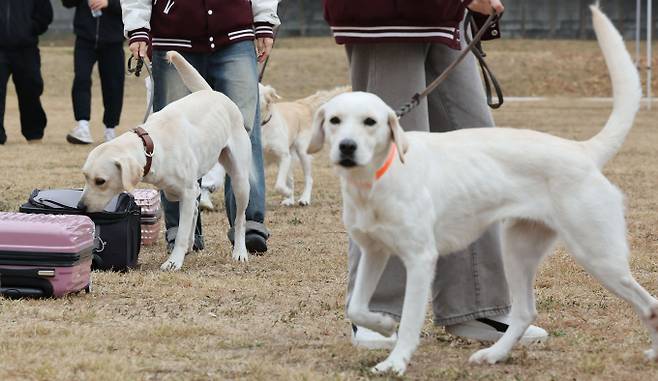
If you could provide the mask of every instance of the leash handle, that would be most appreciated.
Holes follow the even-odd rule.
[[[498,81],[484,59],[487,56],[482,47],[481,41],[478,41],[473,47],[472,51],[479,63],[485,87],[485,92],[488,106],[493,109],[498,109],[503,105],[504,99],[502,89]],[[471,41],[466,32],[469,28],[473,31],[477,31],[473,15],[469,10],[466,16],[464,24],[464,32],[465,40],[469,45]],[[493,103],[492,92],[492,86],[496,94],[497,102]]]
[[[452,70],[460,63],[461,63],[469,52],[473,51],[475,45],[478,44],[485,32],[492,24],[498,20],[499,16],[495,11],[492,11],[484,24],[476,34],[466,48],[462,50],[458,58],[454,61],[433,81],[421,92],[414,95],[411,101],[398,110],[396,114],[400,118],[408,113],[419,104],[420,100],[428,96],[438,85],[444,81]]]
[[[137,60],[136,66],[133,68],[132,62],[134,57],[131,55],[128,60],[127,65],[127,72],[136,76],[136,77],[140,77],[141,71],[144,65],[144,58],[140,56]]]

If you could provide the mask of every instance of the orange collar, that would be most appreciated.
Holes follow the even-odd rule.
[[[391,142],[391,147],[389,151],[388,155],[385,161],[380,168],[376,171],[375,176],[375,180],[379,180],[387,171],[390,167],[394,160],[397,153],[397,148],[395,144]]]

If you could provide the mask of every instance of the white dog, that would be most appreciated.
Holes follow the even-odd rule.
[[[316,114],[310,152],[320,150],[326,135],[331,144],[330,159],[340,177],[343,201],[343,219],[350,236],[363,252],[347,317],[354,323],[388,336],[395,332],[397,322],[389,316],[369,311],[369,302],[390,255],[399,255],[407,271],[406,290],[397,343],[387,359],[374,367],[373,371],[403,373],[419,342],[419,335],[424,319],[437,256],[464,249],[495,222],[502,221],[503,258],[512,301],[511,324],[505,334],[492,347],[475,352],[469,360],[473,363],[495,363],[505,358],[536,316],[533,282],[538,265],[559,235],[579,263],[608,289],[632,305],[648,328],[653,344],[646,354],[651,361],[658,359],[658,301],[635,281],[629,269],[622,193],[601,174],[601,168],[617,152],[632,125],[641,97],[639,77],[620,36],[606,16],[593,6],[594,27],[612,79],[614,96],[613,112],[603,130],[589,141],[572,141],[533,131],[500,128],[468,129],[436,134],[403,131],[393,110],[375,95],[364,93],[342,94],[328,102]]]
[[[349,87],[340,87],[327,91],[319,91],[312,95],[305,98],[289,102],[274,102],[280,98],[273,87],[259,84],[261,119],[261,131],[264,160],[267,165],[278,163],[278,172],[274,189],[284,197],[281,204],[287,206],[294,205],[294,184],[292,162],[293,157],[297,157],[302,167],[304,175],[304,189],[298,201],[299,205],[310,205],[313,180],[311,170],[311,163],[312,157],[306,152],[311,138],[311,127],[313,116],[317,109],[328,100],[341,93],[349,91]]]
[[[164,270],[177,270],[181,268],[186,253],[192,249],[199,191],[197,179],[207,172],[219,161],[231,176],[234,187],[237,210],[235,221],[236,237],[232,255],[235,260],[246,261],[248,256],[245,244],[245,213],[249,196],[249,169],[251,165],[251,144],[239,109],[227,96],[213,90],[192,66],[179,54],[172,51],[167,54],[169,61],[173,63],[191,94],[168,105],[160,111],[151,115],[138,133],[130,131],[109,142],[100,145],[91,151],[82,169],[86,182],[80,204],[93,212],[102,210],[112,197],[122,191],[130,191],[142,180],[163,190],[167,198],[172,201],[180,201],[180,222],[174,248],[168,260],[160,267]],[[153,152],[149,153],[151,140]]]

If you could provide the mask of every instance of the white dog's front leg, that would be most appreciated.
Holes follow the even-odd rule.
[[[355,324],[378,332],[386,336],[390,336],[395,333],[395,329],[397,322],[391,317],[382,313],[374,312],[370,311],[369,304],[383,272],[388,261],[389,255],[365,247],[361,247],[361,257],[358,265],[354,288],[347,311],[348,318]]]
[[[286,206],[293,206],[294,204],[294,182],[292,166],[290,167],[287,179],[287,185],[288,187],[291,191],[290,196],[287,197],[282,200],[281,205]]]
[[[165,271],[175,271],[181,268],[186,254],[191,247],[191,242],[193,245],[195,225],[195,218],[197,203],[196,199],[199,193],[198,186],[195,182],[196,187],[185,190],[180,198],[179,207],[179,226],[175,240],[174,247],[168,259],[161,265],[161,269]]]
[[[431,284],[435,270],[435,266],[438,255],[430,250],[412,254],[411,258],[402,258],[406,269],[406,287],[402,313],[398,335],[398,340],[393,350],[386,360],[376,365],[371,371],[377,373],[383,373],[392,372],[398,375],[404,374],[407,366],[420,341],[420,334],[424,320],[427,307]]]
[[[287,177],[290,169],[291,163],[291,157],[290,153],[286,152],[281,154],[279,164],[278,172],[275,186],[275,190],[283,196],[288,197],[292,195],[292,189],[289,188],[286,183]]]
[[[304,189],[302,194],[299,200],[299,204],[303,206],[309,205],[311,201],[311,195],[313,183],[312,174],[312,167],[311,163],[312,157],[305,152],[305,150],[297,150],[298,157],[302,166],[304,177]]]

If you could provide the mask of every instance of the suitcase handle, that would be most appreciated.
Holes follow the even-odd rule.
[[[46,268],[24,269],[14,269],[0,268],[0,276],[14,277],[43,278],[55,277],[55,270],[51,268]]]

